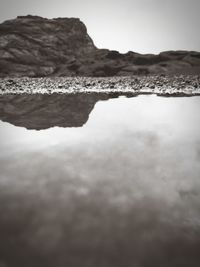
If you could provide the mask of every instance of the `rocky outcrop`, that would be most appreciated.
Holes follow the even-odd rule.
[[[200,74],[200,53],[191,51],[170,51],[161,53],[157,55],[150,54],[146,55],[130,52],[124,54],[106,49],[100,49],[96,48],[92,40],[87,33],[85,25],[78,18],[64,18],[48,19],[36,16],[20,16],[15,19],[6,21],[0,24],[0,77],[10,76],[17,77],[29,76],[27,77],[66,76],[93,76],[97,77],[112,76],[126,76],[138,74],[159,74],[163,73],[172,74]]]
[[[0,65],[1,71],[1,75],[20,76],[42,76],[55,75],[60,72],[67,75],[73,75],[78,67],[81,57],[86,58],[86,54],[90,53],[97,50],[88,34],[85,26],[79,19],[73,18],[59,18],[50,20],[35,16],[27,16],[25,17],[17,17],[17,19],[6,21],[0,25],[0,55],[1,61]]]
[[[87,121],[90,113],[93,109],[96,103],[101,100],[106,100],[112,97],[115,97],[115,95],[101,94],[96,93],[88,94],[87,97],[84,93],[80,94],[63,95],[57,94],[45,95],[39,94],[33,95],[29,94],[19,95],[10,95],[0,96],[0,120],[11,123],[16,126],[24,127],[28,129],[41,130],[46,129],[57,126],[60,127],[80,127],[84,125]]]

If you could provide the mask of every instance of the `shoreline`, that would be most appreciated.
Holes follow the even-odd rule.
[[[121,76],[113,77],[53,77],[31,78],[27,77],[19,78],[8,77],[4,78],[0,78],[0,95],[6,95],[15,94],[19,95],[24,94],[62,94],[93,93],[97,93],[114,94],[134,96],[148,94],[154,94],[160,96],[196,96],[200,95],[200,75],[195,75],[163,76],[156,75],[152,76],[131,76],[119,77]]]

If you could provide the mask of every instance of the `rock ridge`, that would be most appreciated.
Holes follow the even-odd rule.
[[[79,18],[59,18],[49,19],[37,16],[29,15],[25,16],[18,16],[16,19],[8,20],[0,24],[0,77],[59,77],[66,76],[70,77],[77,76],[96,77],[119,76],[145,75],[160,74],[200,74],[200,52],[190,51],[166,51],[157,55],[149,54],[145,55],[130,51],[124,54],[119,53],[118,51],[105,49],[98,49],[87,32],[87,28]]]

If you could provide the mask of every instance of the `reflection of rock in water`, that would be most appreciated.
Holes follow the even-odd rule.
[[[39,94],[33,95],[8,95],[0,96],[0,119],[3,121],[8,122],[14,125],[24,127],[28,129],[34,129],[38,130],[45,129],[56,126],[63,127],[79,127],[85,124],[87,121],[90,113],[94,107],[95,103],[100,100],[106,100],[114,97],[118,95],[112,94],[101,94],[97,93],[83,94],[78,94],[74,94],[62,95],[58,94],[46,95]]]
[[[97,106],[88,127],[72,129],[53,129],[49,131],[28,131],[4,123],[0,123],[0,234],[0,267],[172,267],[200,267],[200,208],[199,204],[200,190],[200,164],[200,138],[199,134],[200,116],[200,98],[166,99],[155,97],[143,97],[136,99],[119,99],[119,101],[106,101]],[[19,122],[24,126],[36,126],[43,119],[47,127],[50,119],[61,124],[72,122],[75,117],[77,126],[81,118],[86,119],[96,101],[115,96],[111,95],[80,95],[28,96],[23,98],[18,96],[0,98],[1,114],[14,123]],[[37,122],[35,114],[42,118]],[[62,135],[55,135],[60,131]]]

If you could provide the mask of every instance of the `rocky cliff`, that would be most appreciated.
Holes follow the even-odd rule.
[[[49,95],[45,94],[35,94],[12,95],[0,95],[0,120],[11,123],[11,124],[29,129],[39,130],[46,129],[57,126],[60,127],[80,127],[84,125],[87,121],[90,113],[93,109],[96,103],[101,100],[107,100],[110,98],[114,98],[115,94],[93,93],[88,94],[86,98],[84,93],[79,94],[69,94],[71,95],[53,94]]]
[[[64,18],[48,19],[36,16],[20,16],[15,19],[6,21],[0,24],[0,77],[10,76],[15,77],[29,76],[27,77],[60,76],[126,76],[137,74],[159,74],[163,73],[170,74],[200,74],[200,53],[192,51],[170,51],[161,53],[157,55],[150,54],[146,55],[130,52],[124,54],[106,49],[100,49],[96,48],[92,40],[87,33],[86,27],[78,18]]]

